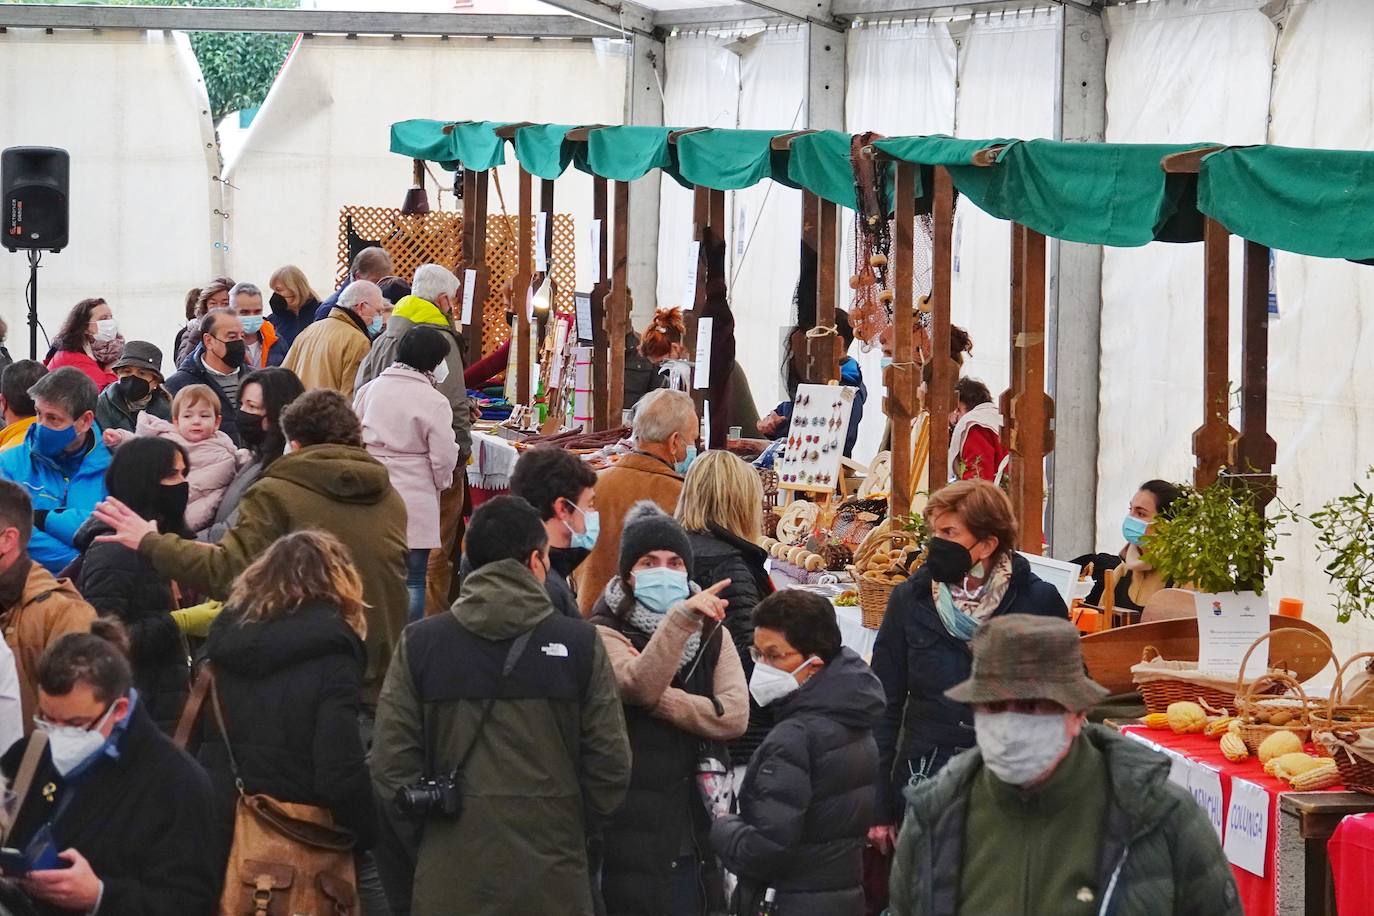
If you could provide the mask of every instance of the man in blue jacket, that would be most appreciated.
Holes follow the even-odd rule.
[[[28,391],[35,404],[37,420],[19,445],[0,454],[0,475],[24,487],[32,499],[35,523],[28,551],[32,559],[56,575],[78,556],[78,551],[72,545],[73,537],[98,503],[106,497],[105,474],[111,460],[95,418],[98,392],[94,383],[80,371],[66,366],[44,376]]]

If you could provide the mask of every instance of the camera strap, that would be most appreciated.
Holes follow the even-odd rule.
[[[513,669],[523,655],[533,633],[533,628],[516,637],[509,649],[503,666],[501,679],[496,688],[496,693],[500,693]],[[500,696],[493,696],[486,700],[475,732],[465,751],[453,771],[456,776],[463,771],[479,740],[482,732],[489,719],[494,706]]]

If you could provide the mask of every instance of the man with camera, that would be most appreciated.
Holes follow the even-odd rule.
[[[548,538],[540,514],[519,497],[498,497],[476,510],[467,531],[467,556],[473,566],[451,611],[414,623],[405,629],[380,695],[371,760],[372,775],[384,813],[384,840],[377,856],[394,914],[434,914],[593,913],[592,892],[585,851],[587,836],[620,805],[629,780],[629,745],[613,672],[594,627],[556,612],[543,585],[548,572]]]

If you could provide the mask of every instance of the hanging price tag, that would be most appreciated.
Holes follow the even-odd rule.
[[[547,229],[548,217],[547,212],[541,212],[537,214],[536,229],[535,262],[536,272],[544,273],[548,272],[547,241],[548,233]]]
[[[591,224],[590,232],[591,261],[593,274],[592,283],[599,283],[602,279],[601,250],[602,220],[594,219]]]
[[[699,241],[692,241],[689,245],[686,283],[683,296],[680,303],[680,307],[684,312],[694,310],[696,298],[696,294],[700,245]]]
[[[704,317],[698,320],[696,348],[696,357],[694,371],[694,389],[709,389],[709,379],[711,364],[711,332],[714,318]]]
[[[472,314],[475,296],[475,290],[477,283],[476,269],[467,269],[464,271],[463,296],[461,315],[461,323],[465,326],[471,324]]]

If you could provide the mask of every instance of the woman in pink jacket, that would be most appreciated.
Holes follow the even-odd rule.
[[[446,357],[449,345],[447,339],[433,328],[418,325],[403,336],[396,350],[396,362],[357,392],[353,406],[362,423],[364,444],[369,453],[387,468],[392,484],[405,502],[408,517],[407,536],[409,550],[407,584],[411,621],[422,616],[425,600],[426,573],[429,551],[440,546],[439,515],[439,494],[451,484],[459,453],[452,429],[452,412],[447,397],[435,389],[447,377]]]
[[[52,345],[52,351],[45,363],[50,371],[66,366],[76,368],[91,379],[99,392],[118,379],[110,368],[123,352],[124,339],[120,334],[110,306],[101,298],[82,299],[70,311]]]

